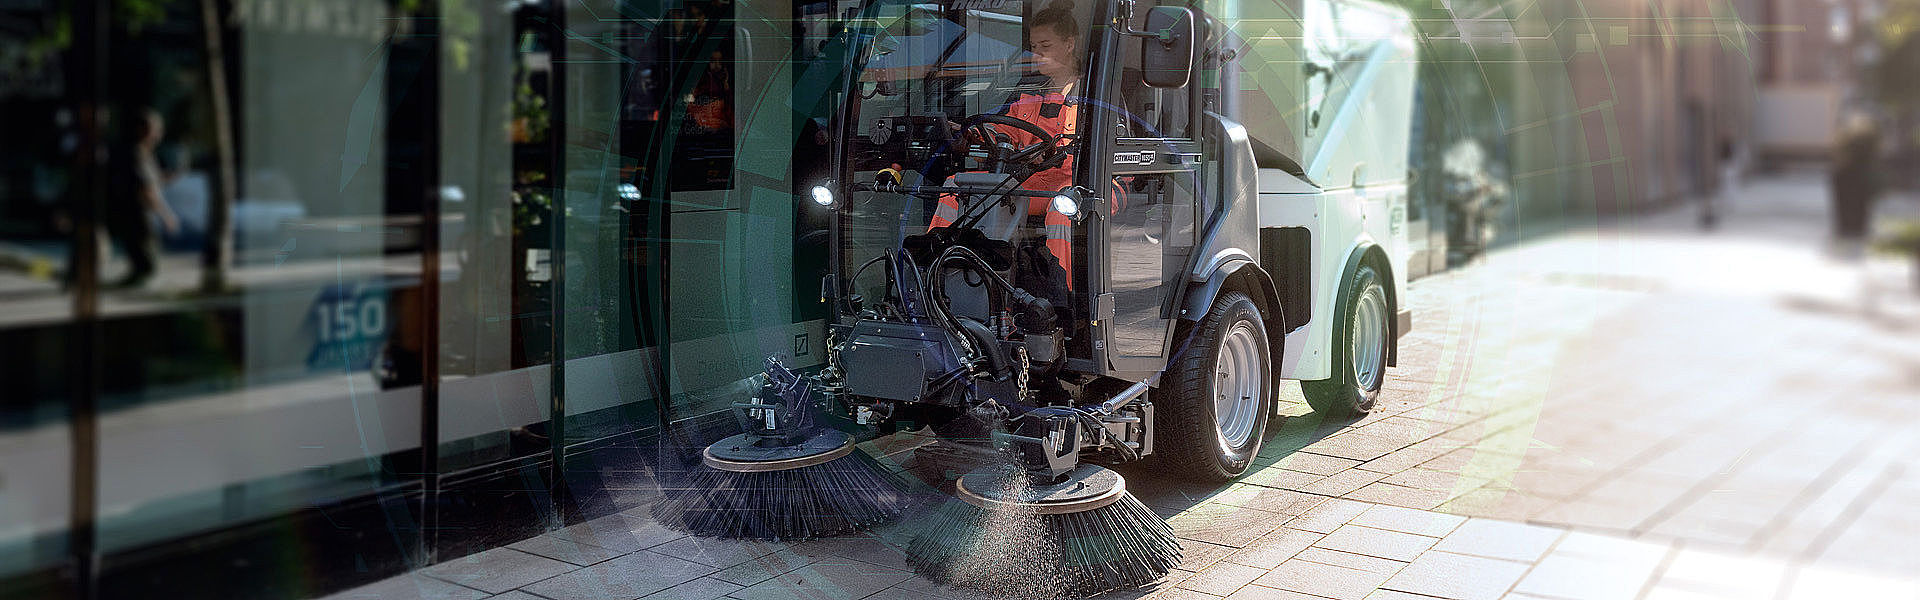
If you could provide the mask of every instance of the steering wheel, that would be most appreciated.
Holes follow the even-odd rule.
[[[994,135],[981,135],[981,143],[985,145],[990,162],[1009,163],[1033,162],[1037,159],[1049,157],[1058,144],[1059,138],[1036,124],[1017,118],[1000,114],[983,113],[967,117],[964,121],[968,130],[980,129],[984,133],[991,133],[992,129],[983,126],[988,123],[1005,125],[1016,128],[1031,134],[1040,141],[1016,150],[1002,157],[998,145],[994,143]]]

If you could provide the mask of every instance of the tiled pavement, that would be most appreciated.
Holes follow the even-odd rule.
[[[1187,560],[1166,582],[1119,597],[1226,598],[1919,598],[1920,472],[1920,312],[1899,265],[1835,261],[1820,246],[1824,201],[1816,179],[1795,179],[1750,186],[1720,232],[1699,236],[1684,211],[1591,232],[1561,235],[1497,253],[1482,264],[1417,281],[1408,298],[1417,320],[1376,412],[1358,421],[1326,422],[1293,403],[1272,434],[1256,470],[1236,485],[1200,488],[1129,471],[1130,488],[1166,517],[1183,539]],[[743,544],[681,538],[636,512],[602,518],[342,594],[348,597],[517,598],[970,598],[910,575],[895,535],[788,544]],[[1920,213],[1920,206],[1893,201],[1887,210]]]

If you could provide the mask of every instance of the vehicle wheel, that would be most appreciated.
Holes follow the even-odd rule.
[[[1244,293],[1236,291],[1221,294],[1204,317],[1185,330],[1185,351],[1179,354],[1162,387],[1168,399],[1157,403],[1156,450],[1161,471],[1182,478],[1221,483],[1245,473],[1262,445],[1273,395],[1273,364],[1264,322],[1256,304]]]
[[[1340,417],[1367,413],[1373,409],[1385,377],[1390,308],[1380,276],[1372,266],[1363,264],[1356,271],[1338,312],[1340,326],[1335,330],[1333,365],[1334,376],[1328,380],[1303,382],[1303,392],[1310,406],[1321,415]]]

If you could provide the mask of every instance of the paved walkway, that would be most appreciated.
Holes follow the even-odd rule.
[[[1357,421],[1325,421],[1294,403],[1251,474],[1229,487],[1192,487],[1130,472],[1130,486],[1182,536],[1187,560],[1166,582],[1116,597],[1401,599],[1920,598],[1920,556],[1911,543],[1920,527],[1920,306],[1901,263],[1833,259],[1819,235],[1826,219],[1820,179],[1769,180],[1748,188],[1717,233],[1700,234],[1686,210],[1501,250],[1481,264],[1418,281],[1409,296],[1416,320],[1377,412]],[[648,519],[641,507],[337,595],[341,598],[718,598],[974,598],[913,576],[899,553],[899,533],[791,544],[733,543],[679,536]],[[1920,204],[1896,201],[1886,211],[1920,215]]]

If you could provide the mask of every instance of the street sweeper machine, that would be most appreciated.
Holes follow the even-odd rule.
[[[702,469],[656,511],[677,526],[712,535],[786,539],[842,534],[897,520],[908,502],[893,474],[855,443],[899,432],[916,432],[994,459],[942,487],[963,509],[932,511],[907,551],[916,567],[937,580],[967,583],[966,569],[1007,570],[1043,564],[1064,592],[1086,594],[1154,581],[1179,561],[1179,547],[1166,523],[1127,492],[1124,477],[1106,466],[1143,460],[1142,470],[1220,483],[1244,474],[1259,454],[1281,380],[1298,379],[1315,412],[1344,415],[1369,412],[1410,322],[1403,307],[1407,158],[1416,65],[1412,27],[1404,12],[1366,0],[1276,0],[1262,3],[1158,0],[869,0],[843,2],[835,46],[841,76],[827,94],[836,112],[824,122],[833,172],[810,185],[802,201],[831,215],[831,265],[821,293],[832,309],[825,368],[803,376],[771,359],[762,391],[732,408],[746,432],[705,447]],[[1040,525],[1020,552],[982,552],[980,536],[1021,514]]]

